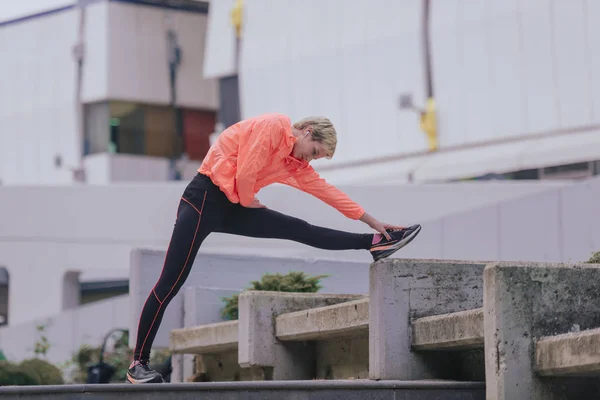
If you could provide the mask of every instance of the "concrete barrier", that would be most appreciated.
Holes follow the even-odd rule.
[[[463,350],[484,348],[484,335],[483,308],[416,319],[413,324],[412,348],[416,350]]]
[[[240,296],[240,321],[190,328],[186,331],[192,338],[181,336],[182,343],[177,343],[177,335],[184,331],[174,331],[172,348],[179,352],[193,352],[200,354],[229,351],[230,360],[253,379],[281,380],[334,379],[353,377],[387,380],[411,380],[442,379],[486,381],[487,400],[529,399],[536,400],[568,400],[596,398],[600,395],[600,382],[589,378],[600,374],[600,265],[507,262],[497,263],[391,259],[373,263],[370,269],[370,296],[266,292],[248,291]]]
[[[597,379],[559,379],[546,377],[562,375],[561,371],[567,371],[587,362],[588,354],[596,353],[597,349],[579,347],[579,352],[573,352],[575,342],[595,338],[595,332],[551,339],[546,337],[600,327],[600,265],[585,264],[519,263],[492,263],[485,268],[484,275],[485,294],[484,299],[484,327],[486,363],[486,388],[488,400],[523,399],[542,400],[586,399],[597,398],[600,394],[600,384]],[[579,371],[593,372],[593,363]],[[568,360],[564,356],[569,350],[575,359]]]
[[[269,380],[274,379],[311,379],[317,377],[321,369],[321,376],[336,376],[349,373],[347,364],[344,371],[334,371],[328,359],[318,354],[315,341],[324,342],[336,338],[365,337],[365,349],[368,330],[368,300],[360,295],[342,295],[248,291],[243,293],[239,300],[240,320],[208,324],[172,330],[170,336],[170,348],[176,358],[183,355],[194,355],[196,360],[193,368],[177,374],[176,382],[186,381],[194,374],[194,379],[220,381],[247,379]],[[321,344],[324,353],[333,351],[332,345]],[[194,292],[203,290],[189,288],[185,296],[197,296]],[[338,363],[348,361],[338,358]],[[364,371],[369,368],[365,361]]]
[[[600,328],[596,328],[581,332],[574,332],[548,337],[543,337],[538,340],[536,344],[536,352],[535,356],[536,364],[535,370],[539,376],[587,376],[600,374]]]
[[[259,367],[264,371],[266,379],[283,380],[312,379],[316,376],[315,365],[315,346],[313,342],[283,342],[278,340],[276,336],[276,317],[282,314],[302,310],[332,305],[356,299],[363,296],[355,295],[268,292],[260,291],[245,291],[239,297],[239,364],[243,367]]]
[[[401,259],[387,259],[373,263],[370,268],[369,351],[369,375],[371,379],[394,379],[409,380],[447,377],[449,372],[454,367],[447,365],[450,359],[443,355],[412,351],[412,321],[418,318],[480,308],[483,304],[483,270],[486,263],[480,262]]]
[[[328,340],[358,335],[368,334],[369,311],[369,300],[366,298],[358,300],[345,302],[340,304],[295,312],[283,314],[276,317],[276,336],[279,341],[305,341]]]
[[[30,399],[41,400],[157,400],[167,399],[188,400],[270,400],[293,399],[346,400],[385,399],[420,400],[485,400],[484,386],[482,383],[462,382],[441,382],[437,381],[419,382],[404,382],[394,381],[378,382],[359,380],[329,380],[325,381],[240,382],[208,382],[200,384],[151,384],[137,385],[111,384],[44,386],[28,386],[0,387],[0,397],[4,400]]]
[[[238,349],[238,321],[228,321],[219,323],[204,325],[195,327],[176,329],[171,332],[170,351],[175,354],[204,354],[226,352]]]

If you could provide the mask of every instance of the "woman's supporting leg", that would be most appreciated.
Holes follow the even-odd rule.
[[[148,297],[141,313],[138,328],[136,346],[134,352],[134,360],[139,360],[145,363],[149,360],[150,350],[166,308],[171,300],[178,292],[188,276],[197,253],[202,242],[214,227],[202,217],[204,201],[196,206],[184,198],[182,198],[179,205],[176,221],[160,277]]]
[[[147,365],[150,357],[150,351],[167,306],[183,285],[189,274],[202,242],[210,233],[220,228],[224,219],[228,204],[225,197],[209,183],[197,178],[189,185],[179,203],[176,220],[160,277],[148,296],[141,313],[138,326],[136,346],[134,352],[134,362],[129,369],[128,376],[129,381],[133,383],[158,382],[162,381],[161,375],[148,369]]]
[[[283,214],[276,211],[264,208],[246,208],[236,204],[230,211],[220,232],[259,238],[267,238],[286,239],[302,243],[316,248],[332,250],[370,249],[373,241],[373,234],[360,234],[341,231],[313,225],[301,219]]]

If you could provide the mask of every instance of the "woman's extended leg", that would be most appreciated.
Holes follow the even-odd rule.
[[[317,248],[333,250],[368,249],[374,261],[388,257],[411,242],[421,230],[421,225],[413,225],[409,227],[389,232],[390,237],[389,241],[379,233],[371,234],[360,234],[341,231],[313,225],[301,219],[293,217],[265,208],[245,208],[236,204],[228,215],[220,232],[259,238],[269,238],[293,240]]]
[[[227,216],[221,232],[251,237],[285,239],[302,243],[316,248],[332,250],[369,249],[373,243],[374,234],[360,234],[341,231],[313,225],[301,219],[289,216],[276,211],[265,208],[246,208],[236,204]]]

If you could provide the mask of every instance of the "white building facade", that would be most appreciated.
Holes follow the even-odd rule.
[[[600,155],[600,54],[597,48],[600,29],[594,22],[600,15],[600,7],[580,0],[566,2],[486,0],[481,2],[413,0],[401,1],[280,1],[254,0],[245,2],[238,67],[236,63],[235,35],[230,22],[230,13],[237,0],[222,0],[211,5],[204,77],[209,78],[239,76],[242,118],[268,111],[282,112],[296,119],[315,114],[329,116],[339,129],[339,149],[333,161],[318,162],[325,177],[340,182],[431,182],[480,177],[491,174],[502,174],[509,178],[580,178],[597,174]],[[428,98],[434,101],[439,148],[435,155],[429,152],[426,136],[420,129],[419,113],[398,107],[402,95],[410,95],[418,108],[425,109]]]
[[[79,0],[37,14],[0,22],[0,52],[3,56],[0,85],[0,180],[4,185],[19,184],[70,184],[74,182],[105,183],[123,180],[169,180],[170,161],[180,159],[182,154],[198,163],[209,147],[209,136],[214,129],[218,100],[216,80],[202,78],[208,3],[189,0],[178,3],[149,1]],[[179,59],[173,86],[170,67],[174,48],[178,48]]]

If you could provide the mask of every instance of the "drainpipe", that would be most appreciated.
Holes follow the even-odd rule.
[[[426,136],[429,151],[437,151],[439,143],[438,138],[436,114],[437,112],[434,97],[431,58],[430,33],[430,14],[431,0],[423,0],[423,14],[421,38],[422,39],[421,46],[423,50],[424,63],[426,99],[425,108],[421,109],[414,104],[412,94],[408,93],[402,94],[399,99],[399,108],[413,111],[419,113],[420,124],[420,128]]]
[[[85,172],[83,163],[83,159],[85,148],[85,123],[84,106],[82,100],[82,91],[83,69],[85,46],[84,40],[85,24],[85,7],[82,3],[82,0],[78,0],[76,8],[78,16],[78,33],[77,40],[72,49],[74,59],[76,63],[75,107],[76,121],[76,164],[72,169],[74,182],[79,183],[85,182]]]
[[[185,153],[183,135],[183,121],[181,108],[177,106],[177,91],[176,89],[178,68],[181,63],[181,49],[178,43],[177,35],[173,27],[173,15],[167,15],[165,19],[167,27],[166,34],[169,71],[170,97],[170,105],[173,109],[175,121],[175,127],[176,135],[172,143],[173,149],[173,155],[170,161],[170,178],[174,180],[181,180],[182,178],[178,166],[178,156],[180,152],[183,156],[184,151]]]
[[[427,97],[425,109],[421,114],[421,129],[425,134],[427,138],[429,150],[435,152],[438,148],[438,137],[436,115],[436,107],[434,97],[431,58],[430,25],[430,18],[431,0],[424,0],[424,8],[422,30],[424,60],[426,75],[426,93]]]

